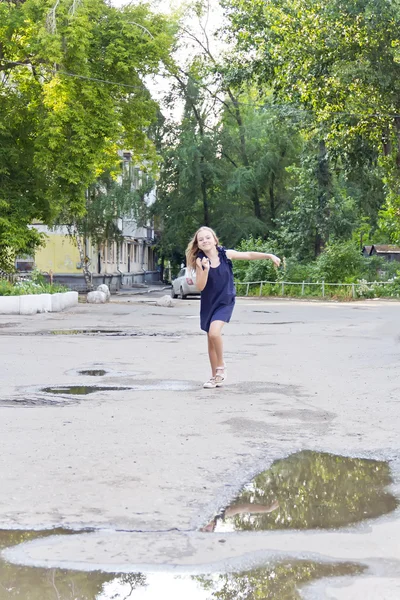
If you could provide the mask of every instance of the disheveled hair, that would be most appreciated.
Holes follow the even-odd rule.
[[[210,228],[206,226],[203,226],[198,229],[189,243],[186,250],[186,263],[189,268],[195,270],[196,266],[196,260],[198,256],[199,250],[197,239],[199,232],[203,230],[207,230],[211,232],[213,236],[217,246],[219,245],[219,241],[217,236],[215,232]]]

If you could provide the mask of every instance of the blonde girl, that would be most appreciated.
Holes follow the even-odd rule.
[[[227,377],[223,354],[222,331],[224,324],[230,321],[235,304],[235,290],[232,266],[232,260],[253,260],[268,259],[273,261],[276,266],[280,265],[280,260],[276,255],[259,252],[241,252],[221,247],[214,231],[208,227],[202,226],[196,233],[188,245],[186,252],[187,266],[196,271],[196,286],[201,291],[200,322],[201,329],[207,333],[209,359],[211,367],[211,378],[204,384],[203,388],[214,388],[222,386]]]

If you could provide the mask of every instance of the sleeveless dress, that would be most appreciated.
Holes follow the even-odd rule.
[[[218,320],[226,322],[230,321],[235,304],[235,290],[232,263],[230,259],[226,256],[226,248],[217,246],[220,261],[220,265],[214,268],[210,267],[206,286],[201,293],[200,320],[200,325],[202,330],[208,332],[212,321]],[[207,256],[203,252],[199,251],[198,257],[202,258]]]

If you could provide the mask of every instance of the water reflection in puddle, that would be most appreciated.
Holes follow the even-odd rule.
[[[61,386],[59,387],[51,387],[43,388],[41,391],[55,395],[59,394],[80,395],[86,395],[91,394],[96,392],[109,391],[118,391],[129,390],[133,388],[127,387],[116,387],[110,386],[106,387],[96,386]]]
[[[261,473],[245,486],[233,502],[201,530],[219,532],[288,529],[326,529],[342,527],[392,512],[396,509],[399,501],[385,488],[393,482],[388,463],[374,460],[345,457],[326,453],[303,451],[273,463],[270,469]]]
[[[57,386],[43,388],[39,391],[54,395],[89,395],[97,392],[118,391],[124,391],[128,390],[135,391],[185,391],[197,389],[198,385],[192,382],[175,380],[168,381],[157,381],[142,383],[136,383],[133,385],[128,387],[116,386],[87,386],[83,385],[63,386]]]
[[[301,560],[287,561],[269,563],[263,567],[238,573],[219,573],[207,575],[179,575],[169,572],[147,573],[104,573],[99,571],[83,572],[61,569],[47,569],[18,566],[0,561],[0,599],[59,600],[122,600],[127,598],[153,600],[168,598],[175,600],[254,600],[258,598],[265,600],[300,600],[299,588],[303,585],[322,578],[357,575],[362,574],[366,567],[353,563],[320,563]],[[72,533],[64,530],[43,532],[0,531],[0,548],[56,533]]]

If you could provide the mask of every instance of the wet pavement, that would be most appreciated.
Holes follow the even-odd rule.
[[[400,496],[399,403],[400,314],[396,303],[375,302],[341,304],[239,299],[233,319],[224,332],[229,381],[219,390],[202,390],[202,384],[208,377],[206,343],[198,328],[198,300],[178,301],[173,308],[156,307],[151,295],[130,297],[124,294],[107,305],[81,305],[65,313],[0,318],[0,358],[2,385],[0,392],[0,422],[2,493],[0,497],[0,547],[4,548],[0,568],[0,598],[109,600],[120,598],[186,598],[234,600],[323,598],[338,599],[372,598],[397,599],[400,594],[400,524],[398,502]]]

